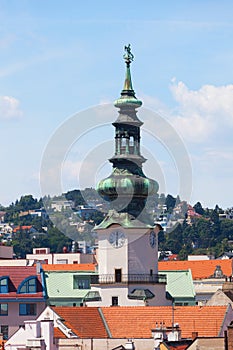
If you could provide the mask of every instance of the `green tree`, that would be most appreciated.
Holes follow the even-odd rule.
[[[204,215],[205,212],[200,202],[197,202],[193,207],[195,210],[195,212],[201,215]]]
[[[169,232],[166,233],[166,242],[165,242],[167,249],[168,250],[172,251],[174,254],[178,254],[181,249],[182,249],[183,243],[183,232],[181,224],[177,224],[175,228],[174,228]]]
[[[165,204],[166,204],[168,212],[170,212],[171,213],[175,206],[176,202],[176,197],[175,199],[172,195],[168,194],[166,198]]]

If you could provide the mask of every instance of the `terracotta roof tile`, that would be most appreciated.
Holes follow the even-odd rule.
[[[84,263],[82,264],[42,264],[42,269],[45,271],[86,271],[95,272],[96,266],[95,264],[88,263]]]
[[[151,338],[151,329],[154,329],[156,323],[164,322],[166,326],[172,326],[173,313],[173,309],[171,306],[157,307],[145,307],[101,307],[102,311],[113,338]],[[195,306],[185,306],[181,307],[175,306],[174,311],[174,322],[179,324],[182,334],[182,338],[191,338],[193,332],[198,332],[198,336],[217,336],[221,328],[227,310],[227,306],[207,306],[203,307]]]
[[[65,335],[59,328],[55,327],[54,328],[54,338],[59,338],[62,339],[60,338],[64,339],[67,338]]]
[[[220,265],[222,270],[223,274],[227,276],[227,277],[232,276],[232,260],[230,259],[220,259],[216,260],[211,260],[181,261],[161,261],[158,263],[158,267],[159,271],[172,270],[184,270],[191,269],[193,279],[204,279],[208,278],[212,275],[213,275],[217,265]]]
[[[77,335],[82,338],[107,338],[107,332],[97,307],[74,307],[63,306],[59,307],[51,307],[63,320],[64,324],[72,330]]]
[[[11,298],[15,299],[15,297],[24,299],[25,298],[43,298],[43,290],[42,286],[41,275],[36,273],[36,266],[0,266],[0,277],[4,276],[8,276],[9,278],[8,287],[9,293],[4,293],[6,294],[1,293],[0,295],[0,299],[2,298],[6,298],[10,299]],[[17,294],[17,290],[19,286],[23,280],[31,276],[37,276],[37,288],[38,292],[34,294],[29,294],[25,293],[21,294]]]

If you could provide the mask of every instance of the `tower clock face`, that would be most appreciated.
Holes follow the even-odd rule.
[[[116,231],[112,231],[109,236],[109,243],[115,248],[119,248],[123,246],[125,242],[126,236],[125,238],[125,234],[122,231],[118,230],[114,230]]]
[[[152,231],[150,232],[149,241],[152,248],[155,248],[156,244],[156,235],[154,231]]]

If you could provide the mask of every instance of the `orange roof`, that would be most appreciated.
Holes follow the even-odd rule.
[[[217,265],[220,265],[222,270],[223,274],[227,276],[227,277],[232,276],[232,260],[230,259],[220,259],[216,260],[197,260],[187,261],[189,260],[183,261],[162,261],[158,262],[158,267],[159,271],[176,270],[184,270],[191,269],[193,279],[203,279],[208,278],[212,275],[213,275]]]
[[[13,232],[16,232],[20,230],[30,230],[32,227],[32,225],[26,225],[28,226],[24,225],[22,226],[16,226],[13,230]]]
[[[73,307],[61,306],[59,307],[52,307],[53,310],[62,318],[65,325],[81,338],[107,338],[108,336],[104,324],[100,315],[98,307]]]
[[[54,338],[60,338],[64,339],[67,338],[65,335],[59,328],[55,327],[54,328]]]
[[[42,267],[44,271],[83,271],[88,271],[95,272],[95,269],[96,265],[94,264],[87,263],[83,264],[42,264]]]
[[[172,326],[173,312],[172,306],[156,307],[144,307],[102,307],[103,314],[107,323],[113,338],[151,338],[151,329],[154,329],[156,323],[164,322],[166,326]],[[175,306],[174,311],[174,322],[180,325],[182,338],[192,338],[192,332],[198,332],[198,336],[218,336],[223,322],[227,312],[227,306],[206,306],[202,307],[196,306]]]

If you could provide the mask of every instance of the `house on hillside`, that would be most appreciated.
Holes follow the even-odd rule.
[[[31,233],[29,234],[34,233],[38,231],[31,225],[17,225],[19,226],[15,226],[13,229],[13,234],[15,234],[21,231],[22,232]]]
[[[5,220],[6,211],[5,213],[5,211],[0,211],[0,221],[2,224]]]
[[[46,306],[46,295],[43,278],[39,266],[0,266],[0,320],[1,318],[0,327],[0,331],[3,335],[4,339],[8,339],[20,326],[24,325],[24,321],[29,320],[36,319]]]
[[[225,252],[221,254],[218,258],[219,259],[232,259],[233,257],[233,252]]]
[[[63,253],[52,253],[50,252],[50,248],[33,248],[33,252],[32,254],[28,254],[26,255],[26,259],[31,263],[38,261],[48,264],[83,264],[87,263],[87,264],[91,263],[91,264],[95,262],[95,258],[94,254],[76,253],[68,252],[64,249]]]

